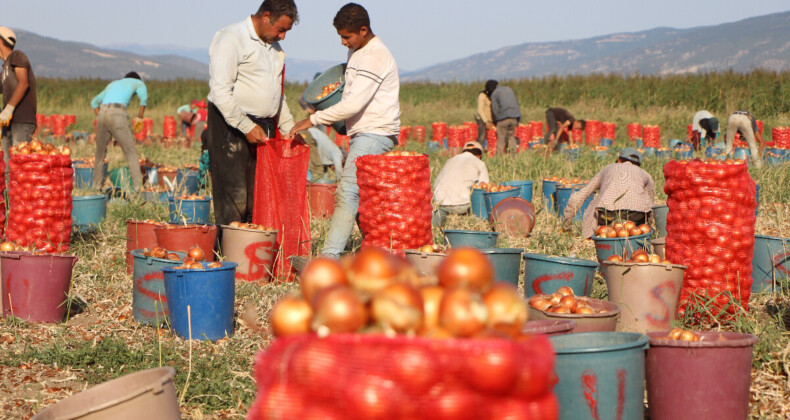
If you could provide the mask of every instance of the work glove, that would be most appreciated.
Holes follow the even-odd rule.
[[[9,125],[12,118],[15,107],[9,104],[0,112],[0,126],[7,126]]]

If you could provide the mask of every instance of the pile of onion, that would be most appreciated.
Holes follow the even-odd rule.
[[[271,313],[272,330],[276,336],[315,332],[322,336],[334,333],[372,333],[416,335],[432,338],[520,338],[523,325],[527,320],[526,304],[514,286],[506,283],[494,282],[494,268],[488,257],[473,248],[460,248],[449,251],[437,271],[438,284],[426,284],[407,261],[378,248],[366,248],[339,262],[325,258],[317,258],[310,261],[301,273],[301,296],[288,296],[277,303]]]
[[[229,224],[229,227],[241,229],[255,230],[260,231],[273,231],[276,229],[263,225],[256,224],[250,223],[246,223],[234,221]]]
[[[651,232],[651,228],[645,224],[638,225],[630,220],[624,223],[616,223],[611,226],[599,226],[595,233],[595,236],[601,238],[612,238],[636,236],[649,233]]]
[[[551,294],[540,294],[532,296],[529,300],[530,307],[542,311],[561,314],[586,314],[603,313],[607,311],[592,308],[587,298],[575,296],[573,291],[570,287],[562,286],[555,292]]]
[[[640,249],[635,251],[631,254],[630,258],[624,258],[617,254],[609,256],[606,261],[622,262],[631,263],[651,263],[672,264],[669,260],[663,259],[657,254],[648,254],[644,249]]]
[[[687,341],[700,341],[700,336],[692,331],[679,328],[673,328],[668,334],[666,338],[674,340]]]

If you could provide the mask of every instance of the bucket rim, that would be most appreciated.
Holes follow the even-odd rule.
[[[102,199],[102,201],[106,201],[107,197],[103,194],[91,194],[93,195],[79,196],[72,196],[72,201],[94,200]]]
[[[37,254],[29,251],[0,251],[0,258],[20,259],[14,256],[25,257],[30,257],[34,258],[47,257],[68,258],[72,258],[76,261],[79,257],[75,254],[48,253]]]
[[[650,208],[655,211],[657,209],[667,208],[668,210],[668,205],[664,204],[662,205],[656,205]]]
[[[751,347],[759,341],[758,337],[752,334],[723,331],[719,332],[713,331],[692,331],[700,336],[701,341],[689,341],[675,340],[667,338],[668,330],[647,332],[651,346],[658,347],[689,348],[722,348],[745,347]],[[731,337],[721,341],[717,338],[722,337]],[[710,339],[705,340],[703,339],[710,337]]]
[[[164,272],[173,273],[180,273],[211,272],[233,270],[237,267],[238,263],[231,261],[213,261],[222,263],[222,267],[212,268],[205,267],[210,262],[205,261],[200,261],[204,268],[200,269],[176,269],[172,267],[164,267],[163,270]]]
[[[442,232],[446,235],[447,233],[454,234],[479,234],[499,236],[501,234],[500,232],[486,231],[461,230],[453,229],[448,229],[446,230],[442,230]]]
[[[545,320],[529,320],[525,322],[521,329],[522,333],[530,331],[529,325],[531,322],[533,327],[544,327],[547,331],[539,332],[542,334],[557,332],[570,331],[574,329],[577,324],[575,320],[569,319],[547,319]]]
[[[220,225],[223,231],[224,230],[234,230],[246,232],[251,233],[276,234],[275,235],[279,233],[279,230],[262,230],[242,228],[238,227],[234,227],[227,225]]]
[[[555,190],[555,191],[562,190],[577,190],[582,188],[582,187],[587,184],[578,183],[580,184],[571,184],[571,186],[570,187],[560,186],[556,187]]]
[[[684,265],[671,263],[673,264],[656,263],[646,262],[634,262],[612,261],[605,261],[607,260],[601,262],[605,266],[625,266],[629,267],[638,266],[654,266],[666,268],[668,267],[673,268],[677,268],[685,270],[689,267]]]
[[[615,241],[623,241],[636,240],[645,239],[653,233],[652,229],[651,232],[645,233],[638,235],[630,236],[626,237],[604,238],[599,237],[595,236],[592,236],[593,241],[597,242],[598,241],[606,242]]]
[[[167,224],[166,222],[159,222],[157,221],[151,222],[143,220],[132,219],[130,218],[131,219],[126,219],[125,221],[127,225],[132,224],[147,224],[152,225],[155,227],[163,226]]]
[[[653,245],[657,245],[666,244],[666,236],[662,237],[661,237],[653,239],[649,242]]]
[[[175,264],[183,262],[183,257],[187,256],[187,252],[166,250],[169,253],[175,253],[182,257],[180,261],[171,260],[164,258],[160,258],[148,256],[148,257],[143,254],[143,249],[137,249],[130,251],[130,252],[133,257],[142,259],[147,260],[151,260],[159,262],[170,263]]]
[[[760,239],[767,240],[771,240],[790,243],[790,238],[779,237],[766,235],[759,235],[755,234],[755,239],[759,238]]]
[[[172,223],[166,222],[159,226],[154,227],[154,230],[164,230],[162,231],[181,229],[185,229],[204,230],[209,231],[213,228],[216,229],[218,225],[212,224],[194,224],[192,223],[185,225],[181,223]]]
[[[505,181],[499,184],[502,185],[510,186],[525,185],[530,185],[534,184],[534,181],[528,180],[513,180],[509,181]]]
[[[209,196],[205,196],[205,198],[201,199],[185,199],[174,197],[173,198],[169,198],[169,201],[174,202],[185,202],[183,201],[190,202],[204,202],[211,201],[213,197]]]
[[[610,332],[593,332],[577,333],[548,337],[552,342],[556,354],[600,353],[618,351],[636,348],[647,348],[649,345],[649,339],[647,335],[641,333],[627,332]],[[626,336],[632,338],[629,342],[611,345],[603,345],[586,347],[562,348],[557,346],[555,342],[561,340],[579,339],[583,342],[587,342],[586,338],[591,338],[599,336],[612,336],[616,334],[619,336]]]
[[[544,183],[552,183],[556,184],[560,181],[545,180],[545,179],[541,181]]]
[[[523,254],[524,250],[523,248],[477,248],[481,253],[486,254]]]
[[[501,191],[495,191],[491,192],[485,191],[482,193],[485,195],[504,194],[513,194],[514,192],[518,195],[520,192],[517,190],[519,189],[511,189],[513,190]]]
[[[404,252],[405,254],[419,256],[425,258],[430,256],[445,257],[448,255],[444,253],[424,252],[423,252],[417,249],[405,249]]]
[[[551,255],[525,252],[523,254],[523,259],[528,260],[533,260],[551,262],[559,262],[563,264],[572,264],[590,267],[598,267],[599,263],[595,261],[573,257],[555,256]],[[558,260],[567,260],[565,261],[556,261]]]

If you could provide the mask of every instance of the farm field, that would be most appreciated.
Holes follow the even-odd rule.
[[[236,284],[235,335],[216,342],[187,342],[168,330],[138,324],[132,317],[132,282],[124,267],[126,219],[168,220],[167,207],[134,199],[109,202],[106,219],[95,234],[72,234],[71,251],[80,258],[75,267],[69,304],[73,314],[63,324],[32,324],[13,318],[0,318],[0,406],[7,418],[27,418],[44,407],[91,386],[135,371],[158,366],[174,366],[183,417],[196,419],[243,418],[256,393],[252,367],[255,353],[266,348],[273,338],[268,332],[268,313],[277,299],[297,289],[297,284]],[[547,106],[565,106],[578,117],[617,123],[616,150],[626,145],[625,125],[631,121],[660,125],[664,145],[671,138],[683,138],[694,111],[708,108],[726,125],[726,115],[737,109],[750,109],[769,128],[790,125],[790,74],[758,72],[742,75],[730,73],[693,76],[619,78],[611,75],[499,82],[514,88],[522,104],[522,121],[543,120]],[[730,322],[705,325],[709,329],[752,333],[759,337],[752,366],[751,417],[757,419],[790,418],[790,286],[785,284],[782,291],[773,295],[752,295],[749,311]],[[595,259],[594,244],[580,238],[578,223],[570,233],[561,232],[558,218],[542,210],[539,182],[545,176],[591,178],[598,170],[615,159],[613,155],[601,161],[585,148],[576,162],[569,162],[562,154],[547,157],[528,151],[516,155],[485,158],[492,181],[535,180],[536,225],[529,239],[500,236],[498,247],[522,248],[530,252]],[[445,84],[405,84],[401,91],[402,125],[426,125],[439,120],[454,125],[473,119],[476,94],[483,86],[453,83]],[[756,234],[790,238],[790,164],[749,171],[761,188]],[[87,103],[107,82],[92,80],[69,81],[43,79],[39,83],[39,113],[77,114],[77,131],[92,131],[93,114]],[[179,82],[148,82],[150,101],[146,115],[155,119],[154,130],[160,132],[164,115],[174,115],[177,106],[208,94],[205,82],[183,81]],[[199,143],[188,149],[153,146],[137,145],[139,155],[157,163],[177,166],[198,161]],[[643,166],[656,180],[656,205],[665,201],[663,169],[664,162],[650,157]],[[473,217],[450,216],[446,228],[488,230],[488,223]],[[298,121],[306,115],[295,102],[304,85],[286,85],[289,105]],[[311,220],[313,251],[319,251],[328,221]],[[123,155],[117,146],[109,151],[110,169],[125,165]],[[432,179],[437,175],[448,155],[430,154]],[[73,145],[73,157],[92,157],[94,149],[90,144]],[[593,297],[606,298],[606,282],[597,274]],[[425,145],[410,141],[402,150],[426,151]],[[444,243],[440,229],[434,229],[435,242]],[[354,231],[353,246],[358,246],[362,238]]]

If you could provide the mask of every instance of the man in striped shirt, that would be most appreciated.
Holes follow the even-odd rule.
[[[399,79],[397,65],[393,56],[381,40],[372,33],[368,13],[362,6],[349,2],[339,10],[332,23],[341,39],[341,43],[349,49],[347,68],[345,74],[345,85],[340,102],[324,110],[317,111],[308,118],[297,123],[288,135],[291,139],[297,133],[318,124],[329,125],[344,120],[351,140],[348,154],[336,194],[335,209],[322,253],[323,255],[336,258],[343,253],[353,228],[359,205],[359,190],[356,173],[356,157],[387,152],[395,148],[400,127],[399,113]]]

